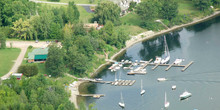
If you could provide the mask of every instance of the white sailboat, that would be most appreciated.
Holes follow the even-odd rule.
[[[121,94],[121,102],[119,102],[119,106],[123,108],[125,107],[125,102],[124,104],[122,93]]]
[[[145,92],[144,88],[143,90],[142,80],[141,78],[141,90],[140,94],[143,95]]]
[[[167,43],[165,35],[164,37],[165,49],[165,53],[166,57],[165,58],[161,60],[161,64],[165,64],[169,62],[170,58],[170,56],[169,49]]]
[[[166,91],[165,93],[165,100],[164,107],[167,108],[168,108],[170,104],[167,100]]]

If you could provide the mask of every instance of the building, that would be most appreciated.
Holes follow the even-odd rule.
[[[16,77],[18,81],[19,80],[20,80],[23,75],[22,73],[15,73],[11,74],[11,75]]]
[[[42,62],[46,61],[48,53],[48,48],[39,48],[35,49],[31,52],[28,53],[28,62],[30,63],[37,62],[41,61],[40,62],[44,61]]]

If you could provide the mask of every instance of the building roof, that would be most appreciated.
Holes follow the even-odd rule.
[[[28,60],[33,59],[42,59],[43,57],[43,59],[47,57],[48,52],[48,48],[39,48],[35,49],[31,52],[28,53]]]

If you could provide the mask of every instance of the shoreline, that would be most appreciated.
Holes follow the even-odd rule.
[[[148,31],[141,33],[135,36],[133,36],[128,40],[126,42],[126,47],[123,48],[112,56],[111,56],[110,60],[114,60],[119,56],[125,52],[126,52],[127,49],[134,45],[143,41],[147,41],[148,40],[156,37],[163,34],[168,33],[175,30],[185,27],[186,27],[200,23],[216,17],[220,15],[220,11],[217,11],[212,14],[208,16],[204,17],[200,19],[194,20],[192,22],[184,24],[174,26],[168,29],[165,29],[158,32]],[[107,62],[105,63],[100,65],[91,75],[92,77],[95,76],[100,73],[103,69],[104,68],[112,63],[108,62]],[[78,93],[80,93],[79,89],[78,89],[80,85],[84,83],[85,82],[79,82],[81,83],[77,84],[78,88],[77,86]],[[75,96],[76,99],[74,100],[77,100],[77,96]],[[77,103],[74,105],[77,105],[78,107]]]
[[[127,40],[126,43],[126,47],[123,48],[112,56],[111,56],[110,60],[115,60],[115,59],[129,48],[134,45],[140,42],[148,40],[156,37],[163,34],[168,33],[175,30],[185,27],[186,27],[200,23],[208,20],[215,17],[220,16],[220,11],[218,11],[214,12],[214,13],[210,15],[197,20],[192,21],[192,22],[180,25],[178,25],[171,27],[172,28],[162,30],[158,32],[148,31],[141,33],[135,36],[132,36],[131,39]],[[97,74],[101,71],[102,71],[102,68],[109,65],[110,64],[111,64],[110,62],[106,62],[106,63],[100,65],[95,71],[95,72],[92,73],[91,76],[95,76]]]

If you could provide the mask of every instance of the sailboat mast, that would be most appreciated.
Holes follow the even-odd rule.
[[[122,91],[121,94],[121,102],[124,103],[122,95]]]
[[[166,91],[165,94],[165,103],[164,101],[165,105],[167,100],[166,97]]]
[[[142,78],[141,80],[141,92],[143,89],[142,85],[143,87],[142,82]]]

